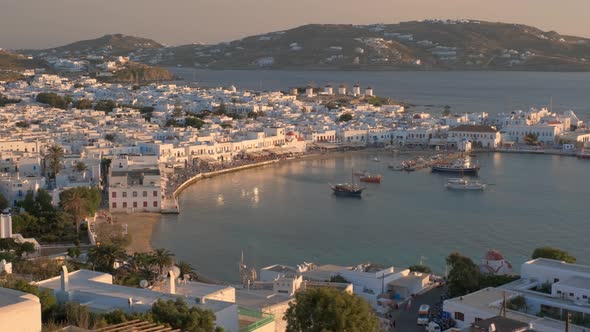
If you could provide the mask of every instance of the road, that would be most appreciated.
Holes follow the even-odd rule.
[[[433,309],[434,304],[440,301],[440,297],[443,292],[443,288],[434,288],[434,289],[422,295],[420,295],[413,299],[409,311],[405,308],[401,308],[393,313],[393,318],[396,323],[396,328],[392,331],[401,332],[424,332],[425,328],[426,327],[417,325],[417,321],[418,309],[421,304],[428,304]]]

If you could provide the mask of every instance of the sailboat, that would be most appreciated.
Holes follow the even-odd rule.
[[[350,183],[346,183],[336,184],[334,185],[330,184],[330,186],[333,191],[335,195],[340,196],[359,197],[363,194],[362,193],[365,188],[359,186],[355,183],[354,178],[354,171],[351,177],[352,182]]]

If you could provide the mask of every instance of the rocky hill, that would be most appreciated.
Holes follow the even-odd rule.
[[[108,34],[96,39],[86,40],[76,42],[66,45],[54,48],[43,50],[30,50],[25,52],[40,55],[49,54],[60,57],[67,56],[85,55],[89,54],[115,56],[124,55],[128,55],[136,51],[155,49],[160,49],[165,46],[153,40],[144,38],[119,34]]]
[[[47,64],[43,61],[38,60],[34,60],[30,57],[15,53],[2,50],[0,50],[0,81],[11,81],[21,79],[23,78],[22,72],[28,69],[43,68],[47,68]]]

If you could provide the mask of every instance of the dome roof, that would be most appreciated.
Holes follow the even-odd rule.
[[[491,250],[487,251],[484,257],[485,260],[504,260],[504,257],[499,251],[495,250]]]

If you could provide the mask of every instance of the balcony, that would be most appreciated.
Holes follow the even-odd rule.
[[[271,314],[265,313],[258,311],[242,308],[238,308],[239,324],[239,332],[253,332],[268,324],[274,323],[274,316]]]

